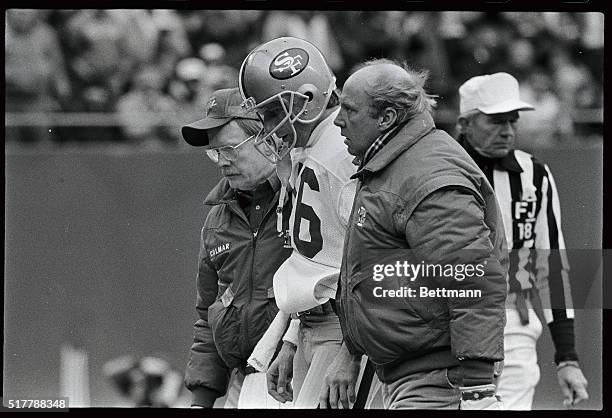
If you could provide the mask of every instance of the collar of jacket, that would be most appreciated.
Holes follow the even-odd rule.
[[[501,158],[491,158],[484,156],[477,152],[465,138],[463,135],[460,135],[458,140],[459,142],[473,159],[480,168],[488,165],[492,167],[498,165],[505,170],[520,173],[523,171],[514,154],[514,150],[510,151],[507,155]]]
[[[366,165],[356,172],[351,178],[361,178],[366,174],[365,172],[373,173],[383,169],[427,134],[436,128],[432,117],[429,112],[423,112],[416,115],[394,134],[391,140],[370,159]]]
[[[205,205],[217,205],[231,202],[236,200],[236,190],[230,187],[229,182],[226,178],[222,178],[209,193],[204,202]]]
[[[230,187],[229,182],[226,178],[222,178],[219,182],[209,193],[204,202],[205,205],[212,205],[226,204],[237,201],[237,190]],[[266,180],[271,186],[274,192],[278,192],[281,186],[279,181],[274,172],[271,177]]]

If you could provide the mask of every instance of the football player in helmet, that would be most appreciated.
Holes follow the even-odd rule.
[[[336,79],[320,51],[309,42],[296,38],[285,37],[272,40],[254,49],[243,62],[239,75],[239,84],[240,90],[248,105],[254,107],[263,118],[265,129],[255,142],[258,147],[268,148],[275,162],[281,160],[295,145],[304,146],[314,127],[334,110],[334,106],[328,107],[331,98],[334,94]],[[299,137],[301,143],[297,143]]]
[[[334,76],[321,52],[308,41],[292,37],[281,37],[257,46],[243,61],[239,74],[239,87],[247,108],[254,108],[263,120],[264,128],[255,139],[257,149],[277,164],[278,176],[292,194],[293,205],[287,238],[295,250],[274,275],[274,294],[282,315],[291,315],[291,323],[283,338],[282,348],[267,370],[269,394],[282,402],[293,400],[296,408],[316,408],[327,371],[340,349],[343,340],[338,318],[332,307],[342,255],[343,241],[356,188],[356,181],[349,179],[356,171],[339,130],[333,123],[339,109]],[[257,358],[258,348],[253,353],[253,364],[268,365],[270,358]],[[269,346],[275,347],[278,340],[273,340]],[[361,367],[358,360],[352,367]]]

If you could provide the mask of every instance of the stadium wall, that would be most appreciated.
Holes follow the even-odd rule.
[[[161,355],[182,372],[185,364],[195,318],[195,277],[200,228],[207,211],[201,202],[220,176],[204,158],[203,154],[194,151],[121,153],[86,151],[77,152],[9,153],[5,158],[5,301],[4,398],[23,398],[59,396],[60,345],[68,342],[89,352],[91,406],[114,406],[122,402],[102,374],[102,365],[108,360],[123,355]],[[536,154],[551,165],[560,193],[567,247],[589,249],[601,247],[602,191],[602,148],[579,150],[540,151]],[[584,407],[601,408],[601,311],[577,311],[577,345],[589,384],[591,398]],[[546,331],[539,345],[543,378],[536,394],[535,408],[559,407],[561,398],[553,371],[550,335]],[[572,278],[580,281],[580,269],[593,267],[574,265]]]

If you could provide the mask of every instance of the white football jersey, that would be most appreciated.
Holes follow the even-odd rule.
[[[354,157],[348,154],[340,128],[332,124],[338,112],[337,110],[320,123],[312,133],[306,147],[291,150],[292,164],[292,171],[289,183],[292,189],[293,206],[289,223],[292,246],[295,250],[279,269],[274,278],[274,286],[276,301],[281,310],[291,313],[308,309],[335,297],[338,275],[341,262],[344,239],[358,181],[349,178],[356,172],[357,167],[351,163]]]

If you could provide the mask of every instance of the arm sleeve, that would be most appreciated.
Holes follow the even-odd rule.
[[[284,341],[290,342],[296,346],[298,345],[299,337],[298,333],[299,329],[300,321],[299,319],[292,319],[290,322],[289,326],[282,339]]]
[[[444,279],[439,281],[446,289],[469,290],[482,290],[482,297],[447,297],[450,326],[451,346],[453,351],[462,365],[465,386],[492,383],[494,362],[503,359],[503,331],[505,323],[506,274],[491,239],[491,232],[484,219],[484,208],[481,200],[472,191],[462,187],[445,187],[432,192],[419,203],[406,223],[405,229],[407,242],[415,252],[419,260],[434,264],[469,264],[482,266],[483,273],[481,277],[466,278],[462,280]]]
[[[577,355],[575,350],[573,322],[574,314],[569,274],[569,267],[561,225],[560,203],[554,179],[548,167],[544,165],[545,173],[542,183],[542,204],[536,220],[535,230],[536,234],[536,286],[543,308],[544,317],[549,326],[555,348],[555,362],[566,360],[577,360]]]
[[[194,340],[189,352],[188,360],[185,377],[185,386],[193,392],[195,404],[203,406],[211,406],[216,398],[226,393],[230,371],[220,357],[217,351],[208,322],[208,307],[215,301],[218,290],[218,277],[216,272],[208,263],[203,239],[205,231],[203,228],[201,238],[198,275],[196,280],[197,288],[196,310],[199,317],[194,326]]]

